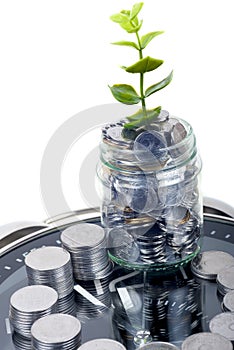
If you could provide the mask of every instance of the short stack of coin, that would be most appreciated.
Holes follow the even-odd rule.
[[[62,314],[55,314],[46,316],[36,321],[33,325],[31,329],[32,337],[32,350],[52,350],[56,349],[63,350],[77,350],[81,343],[81,325],[80,321],[76,318],[70,315]]]
[[[9,317],[12,326],[14,331],[25,337],[30,338],[31,336],[31,327],[34,321],[44,316],[57,312],[57,305],[58,295],[56,291],[50,287],[38,285],[33,285],[22,288],[18,290],[12,295],[10,300]]]
[[[206,332],[202,332],[204,333],[199,333],[192,335],[185,339],[183,343],[182,344],[182,350],[199,350],[203,349],[222,350],[233,350],[232,343],[227,339],[219,334],[217,334]]]
[[[78,280],[88,280],[99,279],[104,278],[109,275],[112,270],[112,264],[109,260],[106,247],[106,235],[104,229],[98,225],[85,223],[79,223],[81,224],[74,225],[64,230],[61,235],[61,239],[63,247],[71,254],[71,257],[73,268],[74,277]]]
[[[228,266],[226,267],[218,273],[217,278],[217,282],[218,290],[222,296],[223,295],[224,295],[230,291],[234,290],[234,263],[232,266]]]

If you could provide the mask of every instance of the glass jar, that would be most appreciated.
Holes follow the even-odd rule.
[[[100,145],[100,160],[97,169],[101,192],[101,215],[102,225],[107,228],[109,254],[113,261],[123,266],[138,269],[149,269],[156,270],[176,268],[191,260],[200,250],[203,223],[202,200],[200,184],[201,160],[196,147],[196,139],[191,126],[184,120],[169,116],[168,112],[162,111],[155,123],[134,131],[124,129],[125,120],[107,125],[102,129],[102,141]]]

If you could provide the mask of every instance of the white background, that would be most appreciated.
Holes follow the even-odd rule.
[[[122,71],[119,66],[134,63],[137,59],[137,53],[134,49],[109,45],[112,41],[132,39],[119,27],[108,19],[110,15],[124,8],[129,10],[135,1],[123,0],[76,1],[66,0],[0,0],[0,114],[1,118],[0,145],[1,152],[0,191],[0,225],[17,220],[44,220],[48,215],[40,194],[40,165],[46,145],[59,126],[78,112],[93,106],[115,102],[107,86],[117,83],[137,84],[137,79]],[[233,40],[234,26],[232,1],[200,0],[146,0],[141,16],[145,20],[141,33],[157,30],[165,30],[165,33],[154,40],[147,49],[147,54],[164,60],[165,64],[148,78],[148,83],[160,81],[174,68],[174,78],[172,84],[152,97],[149,103],[154,106],[161,105],[172,114],[185,119],[192,124],[196,134],[203,163],[203,195],[220,199],[234,206],[233,173],[233,101],[234,61]],[[96,131],[81,139],[71,150],[64,164],[62,183],[64,193],[71,209],[79,209],[86,206],[79,193],[77,181],[79,167],[92,144],[99,143],[99,135]]]

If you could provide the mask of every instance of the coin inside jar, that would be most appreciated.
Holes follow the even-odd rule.
[[[194,274],[199,277],[205,279],[212,280],[216,279],[218,273],[226,267],[231,265],[234,264],[234,257],[226,252],[220,251],[210,250],[212,251],[206,251],[199,254],[192,260],[191,265],[191,269]]]
[[[202,332],[204,333],[199,333],[192,335],[185,339],[183,343],[182,344],[182,350],[231,350],[233,349],[232,344],[229,340],[219,334],[217,334],[206,332]]]
[[[79,350],[111,350],[126,350],[125,346],[121,344],[121,343],[111,339],[107,339],[103,338],[104,339],[95,339],[87,342],[80,346]]]
[[[221,313],[212,318],[209,324],[210,331],[213,333],[216,333],[221,335],[233,342],[234,340],[234,313],[230,312],[223,312],[225,313]]]

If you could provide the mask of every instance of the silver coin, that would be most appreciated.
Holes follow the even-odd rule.
[[[178,122],[174,125],[172,132],[172,134],[171,136],[174,144],[178,144],[180,142],[184,139],[185,139],[185,138],[187,134],[187,132],[185,128],[182,123]]]
[[[74,225],[66,229],[62,232],[61,237],[63,243],[70,248],[89,247],[94,247],[104,241],[105,235],[104,229],[98,225],[85,223],[81,223],[81,224]]]
[[[153,342],[148,344],[147,344],[140,347],[139,350],[178,350],[180,349],[176,346],[170,343],[166,342]]]
[[[55,305],[58,299],[58,294],[55,290],[50,287],[41,285],[34,285],[32,286],[27,286],[18,290],[11,296],[10,303],[12,307],[21,312],[30,313],[43,311]]]
[[[219,292],[223,295],[232,290],[234,290],[234,265],[230,266],[228,266],[220,271],[217,276],[217,283]]]
[[[125,346],[120,343],[116,341],[111,339],[106,339],[103,338],[99,339],[95,339],[87,342],[80,346],[79,350],[111,350],[126,350]]]
[[[222,270],[227,266],[229,266],[234,263],[234,259],[233,256],[225,252],[221,251],[217,251],[211,250],[212,251],[208,251],[201,253],[192,260],[191,267],[192,272],[197,276],[206,279],[212,280],[216,279],[218,273]]]
[[[182,344],[182,350],[231,350],[233,349],[232,344],[229,340],[219,334],[210,333],[206,332],[202,332],[204,333],[199,333],[192,335],[185,339],[183,343]]]
[[[234,313],[230,312],[223,312],[225,313],[221,313],[212,318],[209,324],[210,331],[213,333],[215,333],[219,334],[228,339],[231,341],[234,341]]]
[[[32,269],[41,271],[45,271],[57,269],[67,264],[70,260],[70,256],[68,252],[64,249],[60,247],[48,246],[46,247],[39,248],[31,252],[26,256],[25,261],[26,266],[27,266]]]
[[[230,291],[224,296],[223,301],[223,305],[226,311],[234,312],[234,290]]]
[[[75,350],[80,345],[81,329],[81,324],[79,320],[73,316],[65,314],[53,314],[48,316],[41,318],[34,323],[31,329],[32,337],[32,344],[35,349],[52,349],[59,346],[60,349],[68,349],[66,344],[69,344],[69,350]]]

